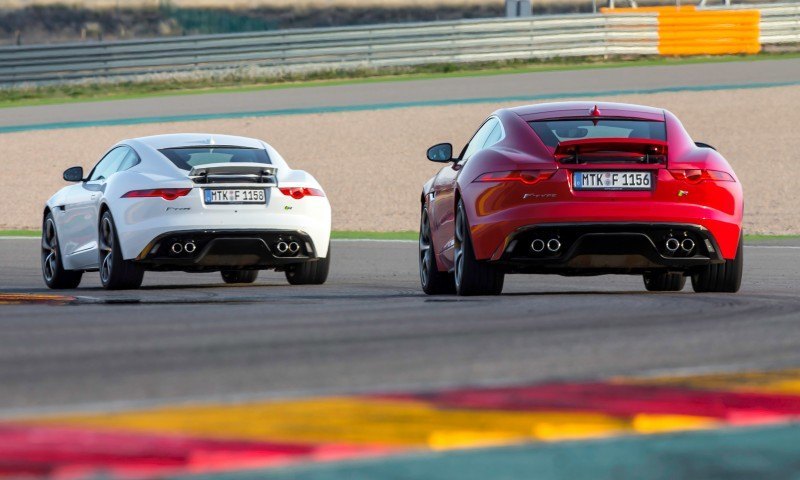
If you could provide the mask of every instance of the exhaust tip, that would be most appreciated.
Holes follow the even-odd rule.
[[[671,237],[667,240],[665,245],[668,252],[673,253],[674,253],[679,249],[681,244],[680,243],[676,238]]]
[[[561,242],[557,239],[553,238],[554,239],[550,239],[547,243],[547,247],[549,251],[554,253],[560,250],[562,245],[561,246]]]
[[[536,253],[540,253],[544,250],[545,246],[545,242],[543,240],[539,239],[534,239],[531,243],[531,249]]]
[[[171,245],[171,249],[172,253],[176,254],[180,254],[183,250],[183,246],[180,242],[176,242]]]
[[[282,254],[287,252],[289,248],[289,245],[285,242],[279,242],[276,246],[278,252]]]
[[[194,242],[187,242],[184,246],[184,251],[188,253],[192,253],[196,251],[196,246]]]
[[[690,238],[685,238],[681,243],[681,249],[686,252],[689,253],[693,251],[695,247],[696,246],[694,241]]]
[[[300,245],[296,242],[291,242],[290,244],[289,242],[288,248],[291,253],[296,254],[300,249]]]

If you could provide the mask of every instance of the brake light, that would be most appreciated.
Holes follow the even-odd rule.
[[[677,180],[684,181],[690,184],[696,184],[705,181],[710,181],[731,182],[735,181],[731,174],[726,173],[726,172],[702,169],[689,169],[685,170],[669,170],[673,177]]]
[[[192,189],[190,188],[170,188],[166,189],[158,189],[138,190],[130,191],[124,194],[121,198],[135,198],[156,197],[160,197],[166,200],[171,201],[189,194]]]
[[[279,188],[282,194],[286,195],[298,200],[303,198],[307,196],[312,196],[325,197],[324,192],[320,189],[304,187],[289,187],[285,188]]]
[[[487,173],[480,176],[474,182],[519,182],[528,185],[532,185],[548,179],[557,171],[555,170],[539,170],[535,171],[506,171]]]

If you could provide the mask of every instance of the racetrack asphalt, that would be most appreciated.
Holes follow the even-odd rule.
[[[688,372],[735,371],[800,366],[800,241],[788,238],[750,243],[746,248],[746,270],[740,294],[693,294],[688,287],[681,293],[646,293],[640,277],[612,276],[573,278],[553,276],[509,276],[502,297],[425,297],[418,286],[415,242],[334,241],[331,277],[324,286],[290,287],[280,274],[264,273],[253,286],[224,286],[216,274],[148,273],[141,291],[103,292],[95,273],[88,273],[80,289],[63,292],[46,291],[41,283],[37,239],[0,239],[0,292],[18,294],[62,293],[76,298],[64,304],[0,304],[0,414],[10,416],[50,411],[108,410],[187,401],[236,400],[411,389],[497,385]]]
[[[4,108],[0,117],[0,132],[42,128],[63,128],[123,122],[150,122],[300,113],[315,113],[329,111],[446,104],[475,101],[525,100],[633,93],[728,88],[746,88],[797,84],[800,79],[800,58],[658,66],[639,66],[477,76],[470,76],[310,87],[153,97],[146,98]]]

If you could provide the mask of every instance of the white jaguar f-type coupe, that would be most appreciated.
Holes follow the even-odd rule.
[[[128,289],[140,287],[145,270],[199,272],[220,271],[225,283],[252,283],[263,268],[284,271],[290,284],[323,284],[327,279],[330,257],[331,208],[319,183],[307,172],[291,169],[275,149],[263,141],[241,137],[211,134],[171,134],[124,140],[113,146],[86,176],[80,166],[64,171],[64,180],[76,183],[62,189],[49,199],[43,212],[41,259],[44,280],[49,288],[77,288],[85,271],[99,271],[102,284],[106,289]]]

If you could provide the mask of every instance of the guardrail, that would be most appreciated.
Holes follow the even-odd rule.
[[[499,19],[419,23],[337,28],[289,30],[240,34],[196,36],[111,42],[0,47],[0,86],[7,87],[17,84],[44,84],[61,82],[110,80],[157,74],[188,74],[197,71],[240,70],[253,69],[277,74],[282,72],[345,69],[540,58],[621,55],[657,55],[660,44],[659,12],[602,14],[551,16],[509,20]],[[800,43],[800,4],[759,6],[760,13],[761,44]]]

